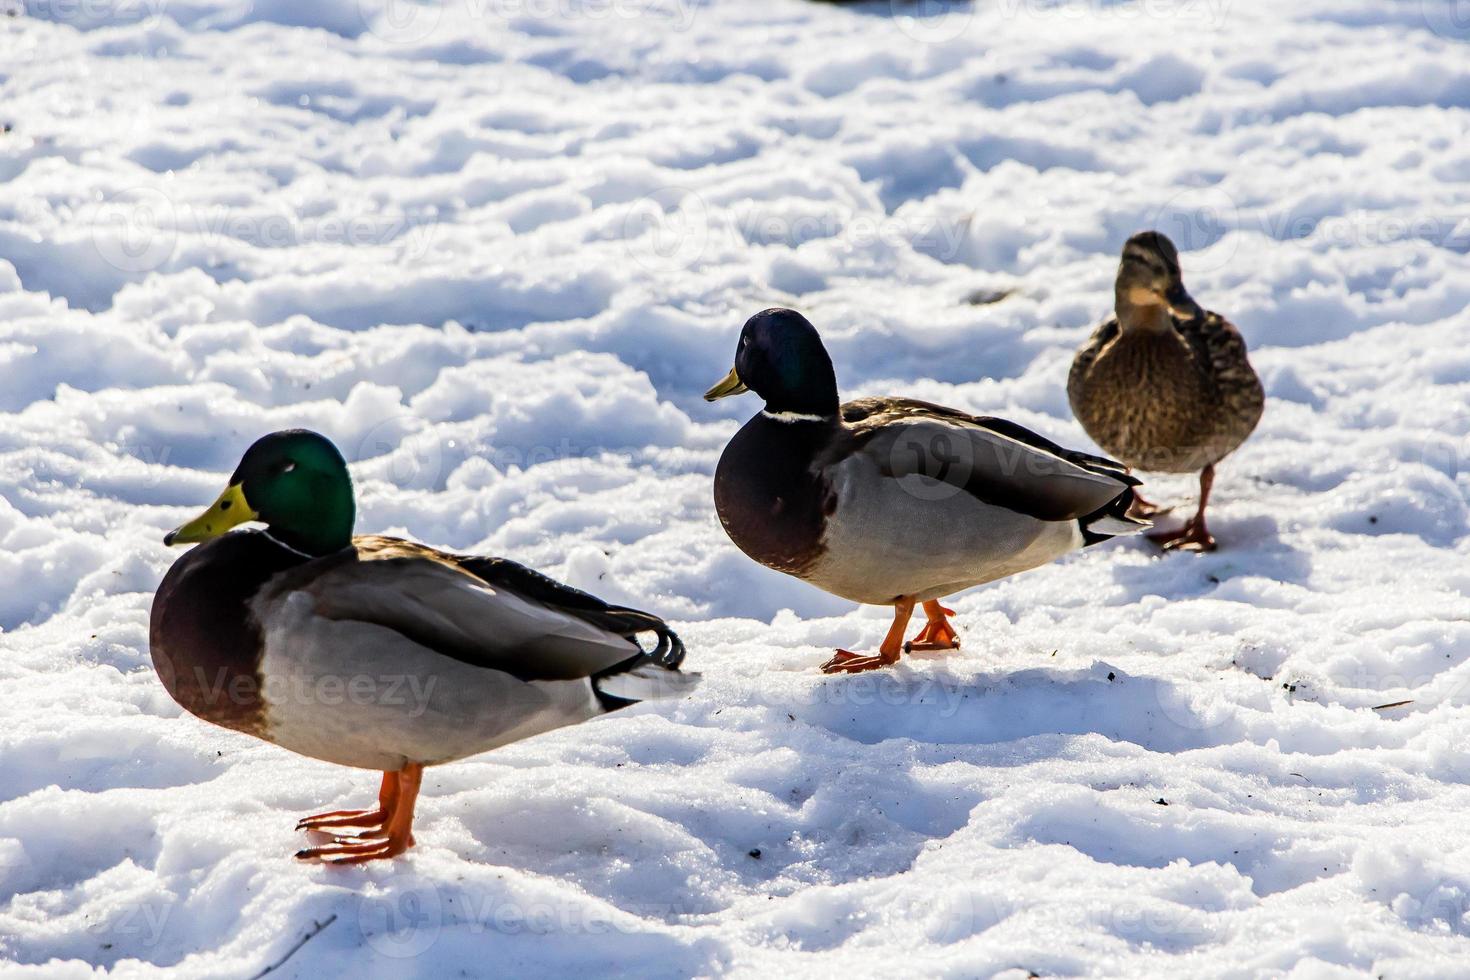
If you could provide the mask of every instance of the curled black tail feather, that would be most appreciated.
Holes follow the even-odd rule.
[[[505,558],[473,556],[458,556],[459,566],[490,584],[503,587],[595,626],[626,638],[642,651],[642,646],[636,638],[639,634],[652,633],[657,637],[654,650],[640,655],[667,669],[676,670],[685,658],[685,645],[663,619],[652,614],[625,607],[613,606],[592,594],[557,581],[535,570]],[[621,665],[611,668],[616,673]]]
[[[643,633],[654,633],[656,644],[653,650],[644,652],[645,657],[660,666],[670,670],[677,670],[685,659],[686,649],[682,639],[662,618],[641,611],[618,607],[609,607],[607,612],[610,619],[616,618],[616,625],[609,623],[608,628],[624,636],[642,648],[636,637]]]

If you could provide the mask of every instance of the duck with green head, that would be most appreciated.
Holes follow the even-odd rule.
[[[1125,243],[1115,282],[1115,315],[1101,325],[1075,355],[1068,382],[1069,402],[1085,430],[1103,449],[1131,465],[1148,471],[1201,474],[1198,510],[1182,527],[1149,535],[1167,550],[1213,551],[1217,544],[1205,521],[1217,463],[1240,446],[1258,424],[1264,409],[1264,389],[1249,361],[1243,336],[1227,319],[1200,306],[1184,287],[1177,248],[1165,235],[1152,230],[1134,235]]]
[[[324,761],[384,772],[376,808],[331,812],[302,819],[297,829],[333,832],[329,843],[299,851],[297,857],[351,864],[396,855],[411,846],[413,813],[424,767],[446,763],[646,699],[683,693],[698,676],[679,672],[685,647],[658,616],[608,604],[506,559],[458,555],[389,536],[353,536],[356,505],[346,462],[331,441],[315,432],[294,429],[265,436],[248,449],[221,496],[198,517],[165,536],[165,544],[198,544],[173,564],[157,591],[151,612],[150,649],[159,676],[179,704],[198,717]],[[634,637],[647,633],[657,641],[646,653]],[[246,522],[260,522],[263,530],[231,530]]]
[[[814,326],[794,310],[770,309],[751,317],[742,329],[731,373],[705,394],[709,401],[753,390],[766,405],[738,431],[724,451],[716,470],[714,492],[718,516],[733,542],[752,559],[855,602],[894,606],[895,619],[876,656],[840,651],[822,667],[825,672],[857,672],[897,663],[903,650],[957,649],[960,640],[939,600],[947,595],[1045,564],[1074,549],[1149,527],[1129,514],[1137,481],[1112,460],[1067,450],[1011,421],[977,416],[914,399],[887,396],[840,403],[833,364]],[[916,606],[922,606],[927,622],[913,642],[904,644],[906,626]]]

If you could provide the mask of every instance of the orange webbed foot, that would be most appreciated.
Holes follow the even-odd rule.
[[[305,817],[298,821],[295,829],[299,831],[339,827],[382,828],[390,819],[400,797],[400,775],[396,772],[384,772],[380,787],[378,807],[371,809],[331,811]]]
[[[350,827],[381,828],[387,821],[390,814],[386,809],[381,807],[371,810],[346,810],[332,811],[301,818],[294,828],[299,831],[314,830],[337,827]]]
[[[1217,542],[1205,526],[1192,520],[1179,530],[1156,532],[1147,535],[1149,539],[1166,551],[1183,551],[1197,553],[1205,553],[1217,550]]]
[[[890,656],[881,652],[876,655],[863,655],[844,650],[837,650],[835,656],[821,666],[822,671],[827,674],[840,673],[857,673],[881,668],[893,665],[899,659],[897,655]]]
[[[821,668],[824,673],[856,673],[891,666],[900,659],[903,642],[903,634],[913,609],[914,600],[901,596],[895,603],[895,617],[877,655],[863,655],[840,649]]]
[[[1206,526],[1206,512],[1214,479],[1214,465],[1205,466],[1200,475],[1200,496],[1198,510],[1179,530],[1155,532],[1148,535],[1149,539],[1166,551],[1185,551],[1199,553],[1215,551],[1218,545]]]
[[[422,764],[409,764],[399,771],[384,773],[379,806],[376,810],[334,811],[305,818],[298,823],[297,829],[311,831],[335,827],[359,827],[364,829],[334,835],[330,843],[300,850],[295,855],[298,859],[333,864],[356,864],[395,857],[403,853],[415,843],[411,829],[416,799],[422,776]]]
[[[930,601],[923,604],[928,620],[915,639],[903,645],[905,652],[949,651],[960,648],[960,640],[958,632],[948,621],[947,617],[955,614],[954,610],[939,605],[937,601]]]
[[[392,858],[402,854],[414,843],[412,835],[399,838],[391,837],[364,840],[342,837],[336,838],[329,844],[300,850],[294,855],[297,859],[305,861],[318,861],[329,864],[342,865],[365,863],[369,861]]]
[[[961,645],[958,636],[951,634],[949,638],[932,641],[923,639],[922,634],[913,641],[907,642],[904,648],[905,652],[936,652],[951,651],[959,649]]]
[[[835,668],[844,663],[862,658],[864,656],[842,649],[838,649],[833,657],[826,662],[822,664],[821,669],[825,672],[832,672]]]
[[[1150,519],[1167,515],[1173,512],[1175,508],[1173,505],[1162,505],[1148,500],[1137,494],[1136,490],[1133,504],[1129,511],[1130,516],[1146,519]]]
[[[377,827],[331,834],[331,842],[338,844],[352,844],[385,839],[387,832],[383,827]],[[415,842],[411,833],[408,843],[411,847]]]

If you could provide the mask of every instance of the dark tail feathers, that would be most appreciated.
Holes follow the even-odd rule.
[[[1131,513],[1136,501],[1134,486],[1128,486],[1125,490],[1103,507],[1079,519],[1079,523],[1085,546],[1090,546],[1117,536],[1138,534],[1153,526],[1151,521]],[[1130,476],[1136,486],[1139,482]]]
[[[611,712],[641,701],[677,697],[687,693],[700,683],[700,674],[682,671],[657,659],[655,654],[641,653],[600,672],[591,678],[593,692],[604,711]],[[682,659],[683,649],[676,636],[670,631],[673,643],[678,644],[679,658]]]

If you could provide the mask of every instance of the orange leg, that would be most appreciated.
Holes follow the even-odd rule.
[[[923,607],[926,617],[926,624],[914,640],[904,645],[905,652],[922,651],[937,651],[958,649],[960,645],[959,634],[946,618],[955,614],[954,610],[943,607],[937,600],[930,600],[923,603]]]
[[[1214,479],[1214,465],[1205,466],[1200,476],[1200,500],[1197,513],[1179,530],[1150,533],[1148,537],[1165,550],[1175,550],[1199,552],[1215,551],[1218,545],[1206,526],[1205,513]]]
[[[1173,506],[1164,506],[1146,499],[1135,490],[1134,502],[1129,511],[1130,515],[1146,519],[1167,515],[1173,511]]]
[[[308,830],[332,827],[353,827],[380,828],[386,823],[394,808],[399,794],[399,774],[395,772],[384,772],[380,788],[378,808],[371,810],[344,810],[332,811],[302,818],[296,825],[296,830]]]
[[[319,860],[331,864],[354,864],[395,857],[405,852],[413,843],[412,824],[416,800],[420,788],[423,769],[423,765],[411,763],[397,773],[387,774],[396,777],[397,791],[386,819],[373,835],[352,835],[335,837],[331,844],[299,850],[295,856],[303,860]]]
[[[896,602],[894,620],[876,656],[862,655],[839,649],[834,657],[821,666],[824,673],[855,673],[892,665],[898,662],[903,648],[904,635],[915,604],[913,598],[903,597]]]

